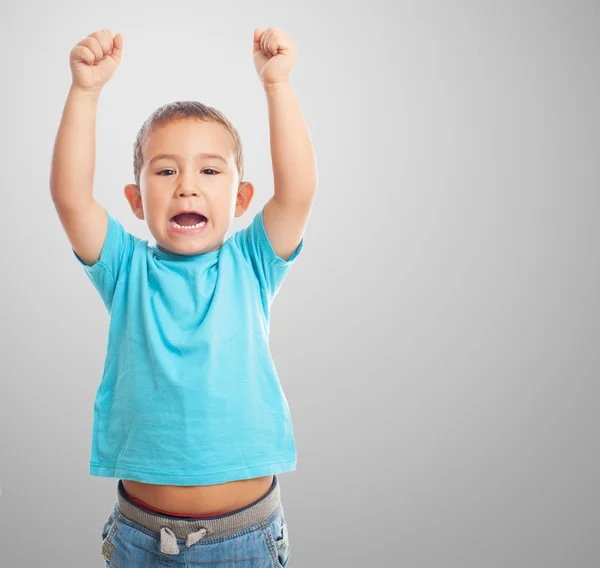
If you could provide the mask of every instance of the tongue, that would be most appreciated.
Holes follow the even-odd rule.
[[[174,219],[179,225],[184,226],[189,226],[194,225],[205,219],[197,213],[183,213],[174,217]]]

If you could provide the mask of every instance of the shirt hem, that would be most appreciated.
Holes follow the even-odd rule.
[[[91,476],[118,478],[132,480],[147,483],[167,485],[190,486],[218,484],[237,480],[248,479],[295,470],[297,459],[270,462],[206,473],[196,471],[191,473],[182,471],[177,472],[147,468],[142,468],[119,465],[112,465],[89,461],[89,471]]]

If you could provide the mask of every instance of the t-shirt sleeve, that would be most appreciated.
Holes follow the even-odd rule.
[[[277,294],[285,277],[304,245],[304,235],[300,241],[296,249],[287,261],[277,255],[272,246],[265,229],[263,219],[264,206],[255,216],[248,226],[234,233],[233,237],[243,255],[250,263],[261,287],[265,290],[271,299]]]
[[[100,258],[92,265],[88,265],[72,250],[77,261],[83,268],[92,283],[99,293],[106,307],[110,311],[117,281],[128,268],[136,237],[126,231],[120,222],[107,211],[108,219],[107,233],[102,248]]]

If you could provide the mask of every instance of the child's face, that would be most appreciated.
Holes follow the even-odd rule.
[[[125,194],[135,215],[141,219],[146,219],[149,229],[161,249],[183,255],[205,253],[220,248],[233,217],[238,217],[247,209],[253,194],[253,186],[248,182],[240,183],[234,155],[231,136],[223,126],[214,122],[201,122],[196,119],[182,119],[153,129],[147,138],[143,148],[143,164],[140,174],[140,187],[130,184],[125,187]],[[183,210],[195,210],[201,212],[208,219],[204,227],[192,230],[177,228],[171,219]],[[219,154],[225,161],[212,157],[195,157],[200,153]],[[174,154],[174,157],[155,158],[160,154]]]

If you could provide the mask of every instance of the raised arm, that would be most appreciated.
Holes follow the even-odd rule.
[[[108,228],[108,218],[104,207],[94,199],[93,184],[95,165],[96,116],[101,89],[114,73],[120,63],[123,44],[122,36],[118,34],[114,38],[108,29],[94,33],[80,41],[71,51],[70,62],[73,79],[64,108],[55,142],[52,160],[50,179],[51,196],[60,220],[73,249],[85,264],[92,265],[99,259]]]
[[[267,99],[270,131],[270,141],[274,181],[274,196],[265,204],[263,217],[265,229],[274,250],[284,260],[289,259],[299,244],[305,229],[317,188],[317,174],[312,142],[289,78],[290,71],[295,59],[296,51],[293,41],[278,28],[256,28],[254,32],[254,63],[264,88]]]

